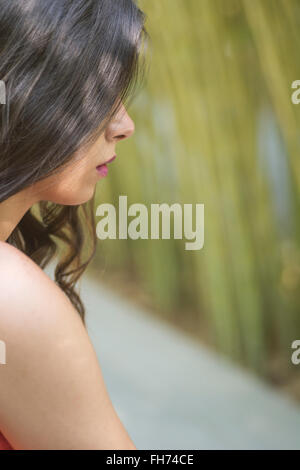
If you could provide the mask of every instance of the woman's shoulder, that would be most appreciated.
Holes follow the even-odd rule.
[[[95,351],[79,316],[67,297],[51,279],[25,255],[14,248],[0,243],[0,338],[6,345],[6,364],[0,367],[0,400],[1,430],[14,449],[136,449],[114,409],[106,388],[99,363]]]
[[[29,273],[29,270],[37,275],[40,274],[41,278],[45,276],[45,273],[43,271],[30,257],[14,246],[6,242],[0,241],[0,275],[3,281],[8,274],[13,274],[18,277],[18,275],[22,278],[25,272]]]
[[[39,275],[43,278],[45,274],[39,266],[28,256],[17,248],[12,245],[6,242],[0,241],[0,281],[5,282],[7,279],[7,283],[12,280],[10,276],[14,277],[15,281],[26,280],[26,276],[24,277],[25,274],[31,274],[37,276]]]
[[[0,326],[5,327],[13,326],[15,328],[17,323],[24,324],[30,326],[30,322],[41,322],[44,324],[49,316],[49,321],[53,321],[58,315],[61,322],[67,315],[69,320],[78,316],[68,297],[48,275],[28,256],[15,247],[5,242],[0,241]]]

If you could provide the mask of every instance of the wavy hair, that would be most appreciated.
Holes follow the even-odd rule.
[[[148,36],[145,27],[145,15],[132,0],[0,0],[0,77],[6,86],[6,104],[0,112],[0,203],[22,190],[43,179],[60,171],[62,166],[66,164],[82,146],[90,145],[104,132],[105,128],[117,113],[121,104],[128,103],[133,97],[145,68],[145,61],[141,62],[141,48]],[[78,280],[95,254],[96,246],[96,233],[92,199],[81,205],[66,206],[42,200],[29,209],[6,241],[26,254],[43,269],[57,253],[62,244],[66,249],[55,267],[55,281],[69,298],[85,324],[85,308],[75,288]],[[87,246],[90,252],[84,261],[84,257]]]

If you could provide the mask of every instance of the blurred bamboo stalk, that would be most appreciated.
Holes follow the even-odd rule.
[[[150,294],[154,306],[159,307],[172,319],[185,312],[185,305],[192,309],[196,332],[205,323],[212,344],[222,353],[267,377],[272,356],[281,357],[286,368],[290,368],[290,344],[300,333],[300,219],[299,215],[300,163],[299,108],[291,103],[291,82],[300,78],[299,42],[300,9],[296,0],[164,0],[149,2],[144,0],[139,3],[148,16],[147,28],[152,39],[153,51],[150,73],[146,85],[129,111],[136,123],[136,135],[118,149],[123,156],[97,192],[97,202],[116,202],[120,194],[128,195],[128,203],[205,203],[205,247],[200,252],[185,252],[183,243],[176,240],[99,241],[99,251],[107,250],[108,267],[134,274],[140,287]],[[260,139],[265,140],[270,114],[277,124],[275,131],[282,142],[287,169],[285,177],[288,185],[291,228],[282,231],[276,215],[278,209],[272,190],[275,184],[272,178],[276,162],[275,154],[265,155]],[[280,199],[282,187],[277,183],[275,189]]]

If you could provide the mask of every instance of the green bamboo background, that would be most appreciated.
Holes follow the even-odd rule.
[[[292,374],[298,372],[291,362],[291,342],[300,338],[300,227],[299,205],[300,183],[300,107],[291,102],[292,82],[300,78],[300,2],[296,0],[144,0],[139,3],[147,15],[147,28],[151,38],[149,53],[150,69],[146,82],[128,111],[136,125],[135,135],[117,146],[118,160],[111,165],[108,178],[98,183],[96,203],[111,202],[118,206],[118,197],[123,194],[128,196],[128,205],[138,202],[150,207],[150,203],[205,203],[205,245],[201,251],[185,251],[184,240],[99,240],[97,255],[94,266],[99,279],[113,277],[116,272],[133,281],[138,291],[147,294],[152,307],[166,319],[185,327],[185,322],[197,337],[202,338],[221,353],[266,378],[271,378],[271,364],[279,362],[281,370]]]

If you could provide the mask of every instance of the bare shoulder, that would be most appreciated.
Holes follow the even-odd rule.
[[[41,283],[48,283],[49,286],[53,282],[36,263],[20,250],[9,244],[1,241],[0,244],[0,283],[1,287],[10,287],[13,289],[21,288],[27,286],[33,279],[35,282],[39,279]]]
[[[28,269],[31,267],[37,266],[28,256],[23,253],[18,249],[11,245],[6,242],[0,241],[0,272],[1,280],[4,281],[7,274],[14,271],[15,275],[17,272],[15,267],[21,268],[21,265],[24,269]]]
[[[136,449],[133,444],[114,409],[107,392],[98,360],[85,328],[78,314],[66,295],[32,260],[15,248],[0,242],[0,340],[6,344],[6,365],[0,365],[0,430],[15,449]]]
[[[39,360],[51,351],[52,357],[69,354],[67,349],[72,347],[73,342],[82,342],[88,345],[87,333],[78,314],[67,296],[56,284],[33,260],[16,248],[6,243],[0,242],[0,338],[7,344],[7,367],[0,370],[3,386],[6,373],[14,375],[20,368],[26,370],[28,363],[39,375],[40,369],[48,365],[47,360],[41,361]],[[58,376],[61,372],[58,364],[55,372]],[[48,372],[50,378],[54,370]],[[68,348],[64,348],[67,344]]]
[[[56,301],[63,307],[65,303],[69,308],[62,310],[65,312],[70,311],[71,303],[68,298],[64,293],[46,273],[32,260],[25,254],[15,247],[4,242],[0,242],[0,322],[10,321],[14,321],[26,320],[30,323],[33,311],[35,311],[34,322],[38,321],[37,312],[45,321],[45,316],[47,312],[47,306],[54,306]],[[52,316],[55,315],[55,309],[53,309]]]

